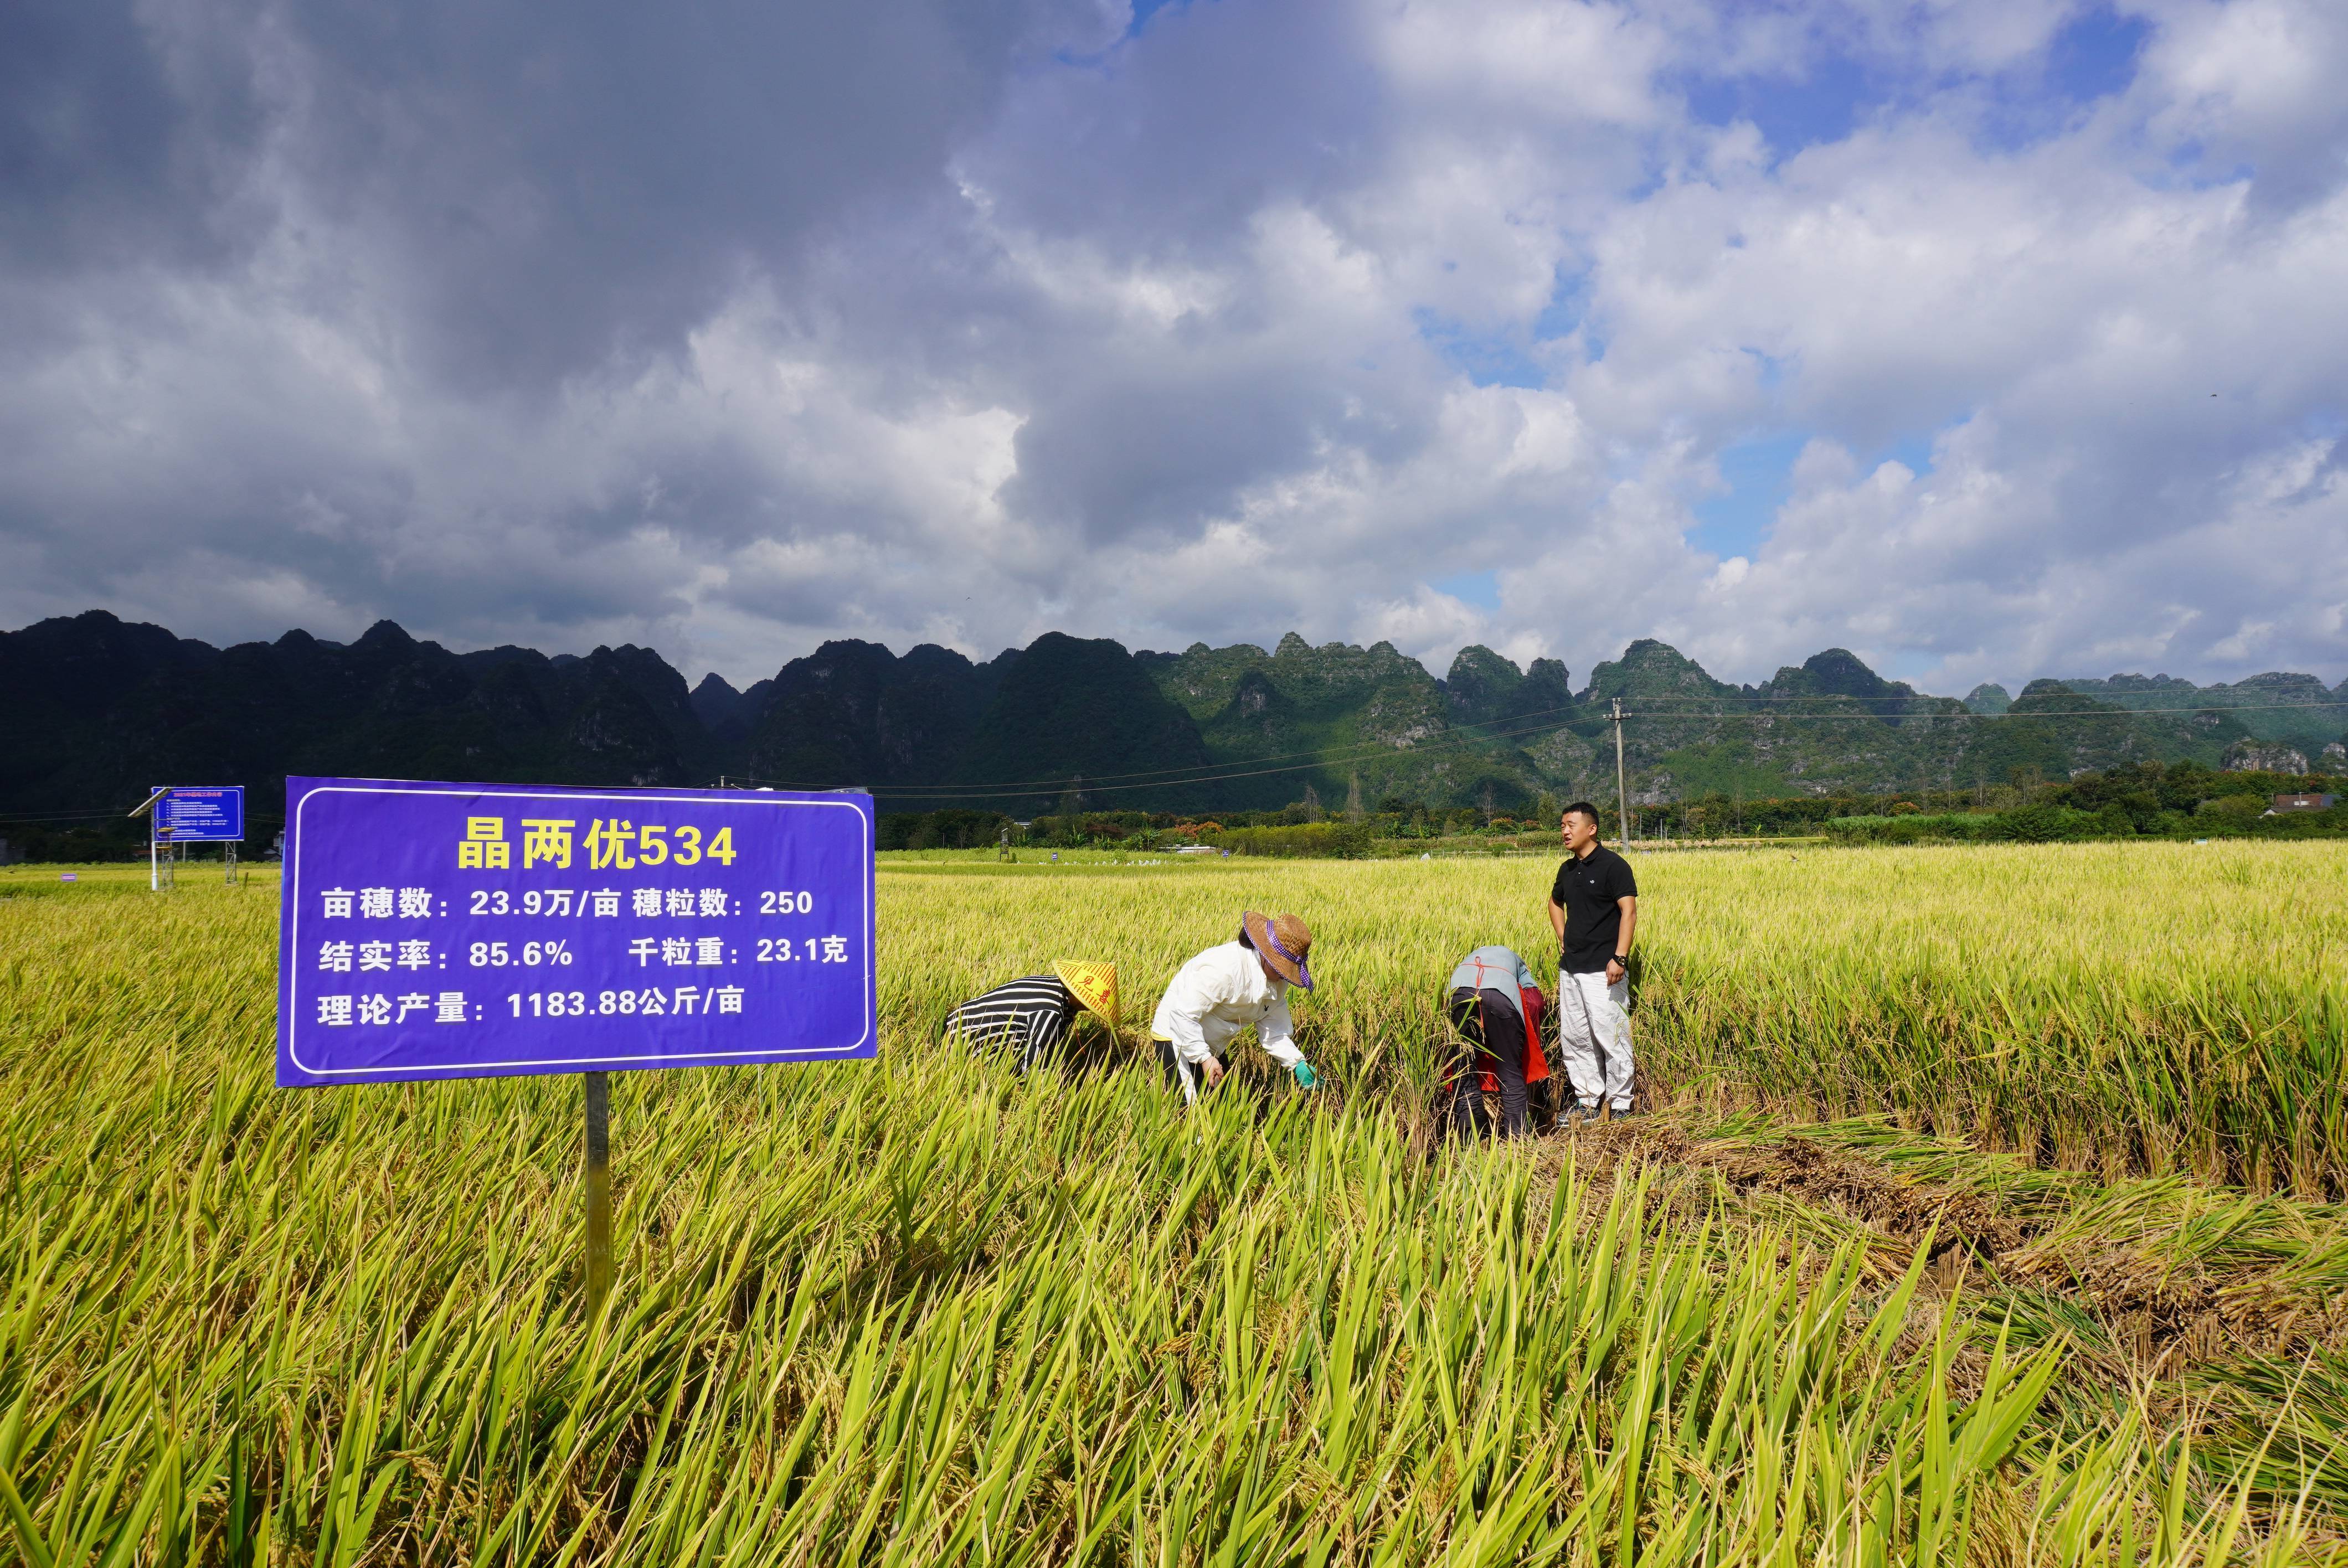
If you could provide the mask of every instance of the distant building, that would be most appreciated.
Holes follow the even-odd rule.
[[[2277,794],[2271,798],[2273,814],[2281,815],[2299,812],[2329,810],[2334,806],[2338,797],[2332,794]]]

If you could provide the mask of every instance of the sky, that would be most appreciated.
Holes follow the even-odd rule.
[[[1440,671],[1465,643],[1589,667],[1652,635],[1739,682],[1838,645],[1930,692],[2132,671],[2219,681],[2273,668],[2348,676],[2348,7],[2321,0],[872,0],[523,5],[506,0],[79,0],[0,10],[0,626],[98,607],[221,643],[304,629],[345,640],[383,616],[456,648],[638,642],[743,685],[836,636],[990,654],[1054,630],[1146,646],[1386,640]]]

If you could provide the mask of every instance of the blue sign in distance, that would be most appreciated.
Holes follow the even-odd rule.
[[[593,789],[289,777],[283,862],[277,1083],[281,1086],[870,1058],[877,1048],[873,807],[870,795],[666,789]]]
[[[152,822],[155,837],[171,843],[242,842],[244,836],[244,797],[243,785],[202,787],[184,786],[155,786],[167,791],[154,804]]]

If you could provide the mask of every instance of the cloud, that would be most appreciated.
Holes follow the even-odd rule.
[[[946,642],[982,656],[1054,629],[1145,644],[1387,638],[1439,667],[1468,640],[1588,666],[1658,634],[1739,680],[1836,643],[1937,689],[2145,664],[2199,677],[2348,665],[2338,443],[2348,425],[2348,114],[2322,87],[2348,65],[2348,29],[2313,0],[2128,0],[2116,10],[1991,0],[1838,0],[1725,9],[1687,1],[1165,6],[1135,29],[1125,6],[1073,0],[574,10],[560,28],[510,5],[322,5],[205,0],[11,14],[0,48],[0,620],[106,606],[215,639],[356,630],[380,614],[460,645],[633,640],[749,681],[830,635]],[[1796,452],[1767,528],[1723,558],[1696,520],[1730,449]],[[1429,585],[1492,581],[1481,603]]]

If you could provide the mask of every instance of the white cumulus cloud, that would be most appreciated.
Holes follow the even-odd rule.
[[[2139,668],[2213,679],[2278,667],[2348,674],[2341,442],[2348,413],[2348,20],[2318,0],[1830,0],[1728,8],[1680,0],[1169,4],[1146,17],[1083,0],[884,0],[828,13],[736,1],[662,19],[582,15],[556,35],[519,6],[434,1],[385,11],[232,0],[94,4],[0,22],[0,620],[106,607],[211,639],[356,631],[380,615],[459,645],[648,641],[685,666],[752,681],[829,636],[946,642],[980,657],[1055,629],[1129,643],[1384,638],[1439,667],[1469,641],[1587,668],[1651,634],[1743,681],[1838,643],[1931,689]],[[1798,456],[1762,480],[1724,460],[1757,442]]]

